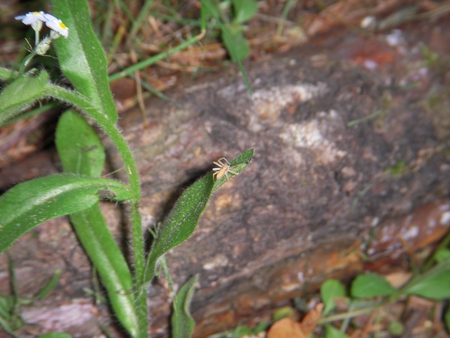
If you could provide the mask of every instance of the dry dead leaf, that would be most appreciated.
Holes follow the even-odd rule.
[[[307,338],[312,333],[318,322],[321,318],[321,314],[323,309],[323,304],[318,302],[313,309],[309,311],[300,323],[298,323],[293,319],[289,317],[281,319],[273,324],[267,333],[267,338]]]
[[[314,308],[307,313],[303,319],[300,324],[300,326],[303,332],[307,336],[308,336],[312,333],[318,322],[321,318],[321,316],[323,308],[323,303],[317,303]]]
[[[298,323],[291,318],[287,317],[280,320],[274,323],[271,327],[267,333],[267,338],[306,338],[309,336],[303,333],[299,323]]]

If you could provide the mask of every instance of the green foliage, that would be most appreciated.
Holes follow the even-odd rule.
[[[138,321],[134,306],[133,283],[132,276],[125,259],[110,232],[98,205],[97,204],[86,210],[70,215],[71,220],[78,237],[86,252],[102,278],[103,284],[108,293],[109,299],[117,317],[125,328],[134,336],[138,330]],[[100,176],[105,161],[105,150],[98,136],[92,127],[86,122],[84,118],[72,111],[68,111],[60,118],[56,132],[56,146],[63,165],[64,171],[76,174],[81,174],[93,176]]]
[[[274,312],[272,316],[274,322],[284,318],[293,316],[295,315],[295,311],[292,307],[288,306],[277,309]]]
[[[352,298],[349,301],[349,309],[347,313],[329,314],[334,307],[334,303],[330,302],[337,296],[345,296],[345,291],[342,285],[337,281],[333,280],[329,280],[323,283],[321,289],[321,298],[325,305],[323,313],[323,317],[320,321],[321,324],[326,324],[330,322],[344,320],[340,331],[330,326],[326,325],[326,337],[341,337],[351,318],[358,316],[362,314],[371,312],[399,299],[399,297],[406,295],[414,295],[440,301],[450,298],[450,252],[446,247],[450,239],[450,234],[443,241],[438,249],[422,267],[423,271],[412,278],[402,287],[397,289],[390,285],[385,278],[375,273],[370,273],[358,276],[352,281],[350,289]],[[390,321],[389,330],[392,334],[399,335],[405,330],[400,322]],[[447,327],[450,327],[450,310],[447,310],[444,319]],[[429,268],[432,264],[436,264],[433,267]]]
[[[407,173],[410,169],[405,163],[405,161],[401,160],[402,161],[397,161],[392,167],[388,168],[385,172],[389,173],[391,176],[396,177],[401,176]]]
[[[33,77],[24,76],[15,80],[10,84],[6,86],[0,94],[0,125],[17,115],[25,109],[32,105],[35,101],[43,96],[45,91],[47,82],[49,78],[47,72],[41,71],[37,76]]]
[[[445,325],[447,329],[447,331],[450,331],[450,307],[448,308],[447,309],[445,313],[444,318]]]
[[[224,42],[227,49],[230,53],[232,60],[236,62],[244,60],[248,55],[250,51],[250,48],[247,43],[242,33],[242,28],[230,26],[222,29],[222,38]]]
[[[249,20],[257,13],[257,9],[258,9],[256,1],[252,0],[248,0],[244,1],[240,0],[234,0],[232,1],[234,8],[234,15],[233,24],[242,24]]]
[[[445,248],[437,250],[435,254],[434,253],[434,258],[439,264],[439,262],[443,262],[450,259],[450,250]]]
[[[401,335],[404,331],[404,327],[403,324],[397,321],[393,321],[389,323],[389,332],[396,336],[397,336]]]
[[[105,155],[105,151],[103,146],[99,137],[92,127],[88,124],[84,118],[71,109],[62,115],[57,126],[55,143],[61,160],[64,171],[69,173],[85,175],[95,177],[99,177],[104,167]]]
[[[347,338],[347,335],[339,330],[330,325],[326,325],[325,328],[325,338]]]
[[[47,48],[54,39],[61,70],[76,90],[69,90],[51,83],[46,72],[33,69],[26,72],[32,58],[38,53],[34,50],[26,57],[18,73],[0,68],[0,77],[10,82],[0,94],[0,124],[12,118],[37,101],[44,98],[53,98],[71,105],[94,121],[111,139],[123,159],[124,169],[128,176],[128,185],[110,179],[100,178],[105,163],[105,151],[100,139],[94,130],[78,112],[69,111],[61,116],[56,132],[56,144],[65,173],[35,179],[16,185],[0,197],[0,252],[4,251],[23,234],[45,221],[58,216],[69,215],[80,242],[100,275],[116,317],[132,337],[147,337],[148,320],[145,288],[155,275],[157,265],[166,252],[186,240],[193,232],[212,193],[225,184],[228,178],[213,179],[212,173],[200,179],[184,192],[164,223],[159,227],[146,263],[141,217],[139,210],[141,195],[139,175],[132,153],[116,125],[117,114],[108,83],[105,55],[91,28],[87,3],[83,0],[52,0],[54,13],[69,29],[68,39],[58,38],[59,34],[52,34],[44,40]],[[98,204],[102,198],[118,201],[128,201],[131,218],[131,225],[133,270],[132,272],[108,228]],[[196,279],[191,279],[175,298],[173,324],[175,333],[180,337],[188,336],[194,325],[188,309],[192,297]],[[14,336],[10,312],[11,307],[18,308],[13,297],[0,297],[0,325]],[[235,24],[241,24],[252,16],[256,10],[256,2],[245,3],[235,2]],[[229,173],[229,179],[246,168],[253,156],[253,149],[240,155],[230,163],[233,173]],[[56,284],[58,279],[56,275],[45,289],[41,290],[37,297],[45,297]],[[42,337],[68,337],[62,333],[51,333]],[[37,16],[39,20],[50,20],[48,16]],[[202,10],[202,28],[204,28],[204,10]],[[42,54],[47,50],[40,48]],[[237,61],[244,56],[238,55]]]
[[[221,31],[222,39],[233,61],[237,62],[238,64],[248,56],[250,49],[248,44],[243,34],[244,28],[243,24],[252,18],[257,13],[257,2],[253,0],[245,0],[247,1],[235,0],[231,1],[233,9],[231,11],[226,1],[221,3],[209,0],[202,0],[202,4],[207,10],[210,15],[215,19],[217,24]]]
[[[358,298],[366,298],[391,295],[395,293],[396,289],[391,286],[383,277],[379,275],[374,273],[369,273],[371,274],[360,275],[355,279],[351,286],[351,296]]]
[[[222,18],[223,16],[219,7],[209,0],[202,0],[202,5],[206,8],[208,13],[214,18],[221,31],[223,41],[231,57],[231,59],[237,63],[247,87],[249,93],[252,93],[251,87],[245,71],[242,65],[242,61],[246,58],[250,50],[250,49],[242,33],[243,27],[240,26],[222,22]],[[252,8],[254,8],[254,0],[245,0],[250,4],[241,4],[234,8],[239,21],[245,18],[248,18],[253,12]],[[237,0],[236,2],[244,3],[244,1]]]
[[[411,280],[402,290],[405,294],[415,295],[436,300],[442,300],[450,297],[450,259],[443,261],[425,273],[418,275]]]
[[[331,279],[324,282],[321,286],[320,290],[321,298],[324,304],[323,316],[329,313],[335,308],[335,304],[334,299],[337,297],[345,297],[346,293],[345,288],[339,280]]]
[[[104,115],[114,124],[117,119],[117,113],[112,95],[109,87],[106,57],[102,48],[92,29],[89,18],[90,18],[88,3],[84,0],[52,0],[52,9],[55,15],[65,23],[70,29],[70,33],[68,39],[56,39],[55,44],[56,52],[64,75],[68,78],[78,92],[83,95]]]
[[[174,298],[173,303],[173,313],[171,318],[172,338],[189,338],[195,326],[195,322],[192,317],[189,309],[192,298],[195,290],[195,286],[198,281],[199,276],[195,275],[186,282],[180,289],[177,294]]]
[[[31,180],[18,184],[0,197],[0,209],[2,233],[0,237],[0,252],[6,250],[14,241],[27,232],[44,221],[60,216],[66,215],[88,209],[99,201],[101,192],[112,199],[120,201],[128,199],[132,196],[126,186],[116,181],[97,178],[77,176],[70,174],[58,174]]]
[[[20,337],[13,332],[22,327],[24,322],[20,316],[20,307],[23,305],[27,305],[32,304],[35,300],[44,298],[51,292],[58,282],[61,272],[60,270],[56,270],[53,276],[50,280],[38,293],[35,297],[29,298],[24,298],[20,297],[17,285],[17,281],[13,261],[9,255],[9,266],[12,288],[12,295],[0,295],[0,327],[8,334],[16,338]]]
[[[158,259],[168,251],[183,242],[191,236],[194,231],[200,217],[203,212],[212,193],[219,187],[226,182],[226,177],[220,180],[214,181],[212,173],[197,181],[185,191],[179,199],[166,220],[158,227],[147,262],[145,282],[149,281],[155,276]],[[249,163],[253,155],[253,149],[247,151],[229,163],[237,174],[244,169]]]

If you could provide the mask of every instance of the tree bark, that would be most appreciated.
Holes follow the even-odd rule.
[[[226,329],[260,315],[295,296],[309,292],[330,276],[347,278],[368,268],[384,272],[401,262],[401,256],[435,242],[448,230],[450,203],[447,199],[450,183],[448,153],[448,94],[444,89],[449,79],[430,70],[426,72],[415,42],[398,47],[390,47],[380,38],[364,39],[347,31],[329,38],[311,43],[287,54],[245,66],[254,93],[250,96],[238,69],[229,69],[189,82],[169,95],[176,103],[154,99],[147,101],[148,126],[144,126],[138,109],[126,113],[119,122],[136,158],[142,178],[143,199],[141,209],[145,226],[150,227],[163,220],[183,189],[213,168],[212,162],[224,156],[230,160],[249,148],[255,148],[255,156],[247,170],[230,180],[213,197],[192,237],[167,255],[168,264],[177,287],[194,274],[200,274],[199,286],[191,306],[197,325],[195,336],[201,337]],[[37,236],[26,235],[11,249],[21,275],[20,282],[26,284],[31,276],[48,276],[57,265],[63,269],[63,278],[55,299],[87,298],[81,288],[90,285],[90,269],[66,221],[60,219],[48,222],[36,230]],[[170,310],[170,292],[163,280],[157,280],[148,291],[154,336],[165,336]],[[120,206],[109,205],[105,207],[114,234],[123,245],[126,231],[121,225]],[[111,168],[119,178],[126,179],[123,166],[115,150],[105,138]],[[360,257],[363,253],[374,260],[366,264]],[[0,280],[0,292],[6,289],[6,277]],[[373,53],[360,56],[368,45]],[[51,299],[42,301],[52,308]],[[25,293],[32,291],[22,284]],[[49,256],[55,250],[58,256]]]

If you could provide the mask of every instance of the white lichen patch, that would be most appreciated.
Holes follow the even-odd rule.
[[[203,266],[203,269],[208,270],[213,270],[217,268],[227,266],[229,262],[228,258],[224,255],[222,254],[218,254],[213,257],[205,262]]]
[[[327,130],[333,127],[335,120],[338,119],[338,114],[333,110],[328,113],[323,112],[318,114],[318,118],[304,123],[296,124],[292,124],[285,126],[279,137],[287,146],[295,148],[306,148],[312,151],[316,156],[317,163],[326,164],[341,158],[346,155],[346,152],[338,149],[334,142],[325,137]]]
[[[263,89],[255,91],[252,96],[253,104],[251,115],[251,121],[249,121],[249,127],[252,131],[256,132],[260,131],[263,125],[275,126],[276,124],[284,122],[279,120],[279,116],[282,109],[286,108],[295,103],[308,101],[315,97],[323,95],[326,91],[326,86],[323,82],[316,85],[302,83],[304,84],[283,86],[279,87],[272,87],[268,89]]]
[[[445,212],[441,215],[440,222],[441,225],[446,225],[446,226],[450,225],[450,212],[448,211]]]
[[[402,237],[404,240],[408,240],[415,239],[419,234],[419,228],[416,226],[414,226],[408,229],[402,229]]]

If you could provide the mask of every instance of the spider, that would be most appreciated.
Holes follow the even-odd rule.
[[[212,162],[219,167],[217,168],[213,168],[214,173],[213,176],[216,180],[220,179],[224,176],[226,176],[227,180],[229,179],[228,174],[229,173],[231,173],[237,175],[238,173],[231,170],[230,167],[230,163],[226,158],[222,157],[216,162],[217,161]]]

